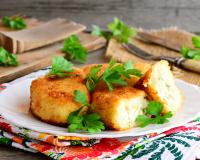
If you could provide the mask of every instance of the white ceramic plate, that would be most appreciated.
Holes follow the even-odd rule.
[[[33,117],[29,111],[29,107],[30,99],[29,101],[30,93],[29,89],[32,79],[27,79],[10,86],[6,89],[0,93],[0,114],[5,118],[15,124],[19,126],[27,128],[35,131],[48,133],[56,135],[71,136],[75,136],[95,138],[101,138],[105,137],[109,138],[114,137],[137,136],[146,134],[154,132],[158,132],[159,133],[167,130],[184,124],[187,122],[192,120],[200,115],[200,88],[196,86],[187,83],[180,80],[176,80],[177,85],[182,91],[185,99],[182,107],[180,111],[174,116],[170,120],[170,122],[162,125],[150,125],[144,128],[134,128],[129,130],[123,131],[104,131],[98,134],[91,134],[82,132],[76,133],[68,133],[66,128],[56,126],[45,123]]]

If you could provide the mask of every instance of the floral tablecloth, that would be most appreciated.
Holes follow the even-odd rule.
[[[52,158],[57,160],[84,159],[119,159],[117,160],[126,159],[158,160],[162,159],[167,160],[179,159],[192,160],[200,157],[200,117],[195,120],[182,126],[177,127],[164,132],[159,134],[157,133],[150,133],[152,134],[137,137],[115,138],[91,139],[82,139],[71,137],[57,136],[45,133],[41,133],[24,128],[16,126],[0,116],[0,144],[8,145],[31,152],[40,152]],[[37,77],[46,73],[48,69],[47,68],[18,79],[10,83],[0,85],[0,90],[6,89],[10,85],[27,78],[32,78]]]

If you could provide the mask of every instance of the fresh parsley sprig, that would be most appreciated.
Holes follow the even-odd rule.
[[[16,55],[15,55],[12,53],[10,53],[2,47],[0,47],[0,66],[18,66],[19,64],[18,60],[17,59]]]
[[[144,114],[142,115],[138,115],[136,119],[136,121],[139,126],[140,127],[144,127],[150,124],[161,124],[165,123],[169,121],[169,120],[167,119],[172,117],[172,112],[170,111],[164,114],[162,114],[163,106],[160,102],[152,101],[151,100],[148,104],[147,108],[145,109],[144,110]]]
[[[74,100],[79,103],[83,105],[81,106],[90,106],[90,105],[87,101],[87,95],[85,93],[80,91],[81,90],[75,90],[74,93]]]
[[[58,77],[63,78],[68,76],[72,76],[71,75],[70,73],[74,71],[73,66],[73,64],[62,57],[53,57],[52,62],[52,67],[47,76],[52,77]]]
[[[198,36],[193,36],[192,39],[192,41],[194,48],[191,48],[184,46],[181,47],[181,51],[180,51],[183,57],[187,59],[189,59],[200,60],[200,37]]]
[[[16,16],[18,17],[9,18],[11,17],[6,16],[5,15],[2,19],[3,26],[4,24],[7,28],[8,27],[12,29],[15,29],[20,30],[26,28],[26,24],[23,18]]]
[[[98,65],[91,68],[90,72],[86,78],[86,85],[89,91],[93,91],[99,82],[101,81],[105,82],[105,83],[110,91],[114,90],[113,89],[113,85],[126,86],[127,84],[126,80],[124,79],[126,78],[130,79],[132,74],[133,75],[140,77],[142,76],[142,74],[140,70],[136,69],[133,68],[133,64],[129,61],[121,64],[117,64],[115,60],[111,60],[108,66],[101,75],[98,74],[101,69],[102,65]]]
[[[79,90],[75,90],[74,93],[74,100],[82,105],[79,109],[73,112],[72,111],[68,117],[67,122],[69,124],[68,129],[69,132],[75,132],[76,130],[80,130],[87,131],[90,133],[96,133],[100,132],[105,129],[104,123],[100,120],[100,116],[96,113],[88,113],[88,108],[91,107],[91,103],[90,105],[87,100],[87,95]]]
[[[81,63],[85,63],[87,54],[87,51],[85,47],[81,44],[79,38],[75,35],[73,35],[69,37],[64,41],[64,44],[62,50],[65,54],[66,52],[66,57],[70,60],[74,60],[79,62]]]
[[[99,65],[92,67],[89,74],[86,78],[86,85],[89,91],[93,91],[98,83],[99,83],[100,79],[98,75],[98,74],[101,69],[102,65]]]
[[[113,36],[111,32],[109,31],[103,31],[100,27],[96,25],[92,25],[92,33],[90,34],[95,35],[101,37],[103,37],[108,40],[112,38]]]
[[[107,26],[109,30],[109,32],[105,32],[101,30],[101,28],[95,25],[93,25],[93,29],[92,33],[93,35],[105,37],[106,39],[115,38],[118,42],[123,43],[127,43],[129,42],[131,38],[137,35],[137,33],[136,29],[125,24],[124,22],[117,18],[114,18],[114,21],[111,23],[107,25]]]

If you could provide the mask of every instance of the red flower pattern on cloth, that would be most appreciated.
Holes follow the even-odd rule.
[[[91,147],[77,147],[79,146],[64,147],[62,151],[60,148],[56,149],[56,153],[59,149],[59,153],[60,152],[64,151],[67,156],[67,158],[63,158],[60,160],[71,160],[75,158],[83,159],[90,158],[94,158],[100,156],[105,153],[108,152],[110,154],[116,154],[120,152],[119,148],[126,146],[129,143],[125,142],[123,143],[118,140],[119,139],[111,138],[105,138],[101,139],[100,143],[96,144]]]
[[[46,144],[48,143],[38,142],[40,143],[35,143],[30,146],[34,148],[37,150],[42,153],[47,151],[51,149],[54,149],[54,146],[52,145]]]
[[[185,132],[191,130],[199,130],[200,132],[200,128],[199,128],[196,126],[189,127],[183,126],[178,126],[180,127],[176,127],[171,129],[164,132],[163,133],[167,135],[169,135],[173,133],[182,131]]]
[[[5,131],[11,133],[12,132],[12,128],[11,127],[8,123],[2,122],[0,122],[0,128]]]
[[[90,147],[73,146],[72,146],[70,147],[64,147],[63,150],[64,148],[64,153],[65,153],[62,159],[61,157],[61,160],[72,160],[76,158],[77,159],[82,159],[91,158],[89,159],[93,158],[98,157],[102,155],[102,152],[97,150],[95,150]]]
[[[5,88],[5,86],[1,84],[0,85],[0,91],[4,90]]]
[[[105,138],[101,139],[100,143],[98,143],[91,147],[94,149],[99,151],[110,152],[113,154],[115,154],[119,151],[116,150],[122,145],[122,141],[121,143],[118,139],[114,138]]]
[[[61,159],[62,160],[84,159],[90,159],[94,158],[99,157],[102,155],[109,155],[118,154],[122,151],[128,146],[130,141],[126,141],[122,142],[119,140],[115,138],[105,138],[101,139],[100,143],[94,145],[90,147],[76,146],[72,146],[60,147],[51,145],[44,143],[33,144],[32,147],[39,151],[43,153],[53,152],[56,154],[62,153],[63,155]]]

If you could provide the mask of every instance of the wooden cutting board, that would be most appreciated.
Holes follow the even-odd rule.
[[[51,64],[51,60],[53,56],[64,56],[64,54],[60,51],[64,43],[60,42],[42,48],[30,51],[20,54],[16,55],[20,63],[20,65],[16,67],[0,67],[0,83],[4,83],[15,79],[24,75],[28,74],[32,72],[46,67],[50,65]],[[98,49],[106,45],[106,41],[105,39],[94,36],[88,33],[83,33],[83,32],[77,34],[82,44],[87,48],[88,52],[90,52]],[[31,24],[34,24],[39,22],[37,21]]]
[[[2,46],[7,50],[12,53],[18,54],[23,53],[29,51],[33,49],[38,49],[38,48],[53,44],[59,41],[62,41],[71,35],[79,33],[85,30],[86,26],[82,25],[82,24],[67,20],[63,18],[55,18],[35,27],[23,29],[24,30],[18,30],[9,32],[1,31],[0,30],[1,42]]]

